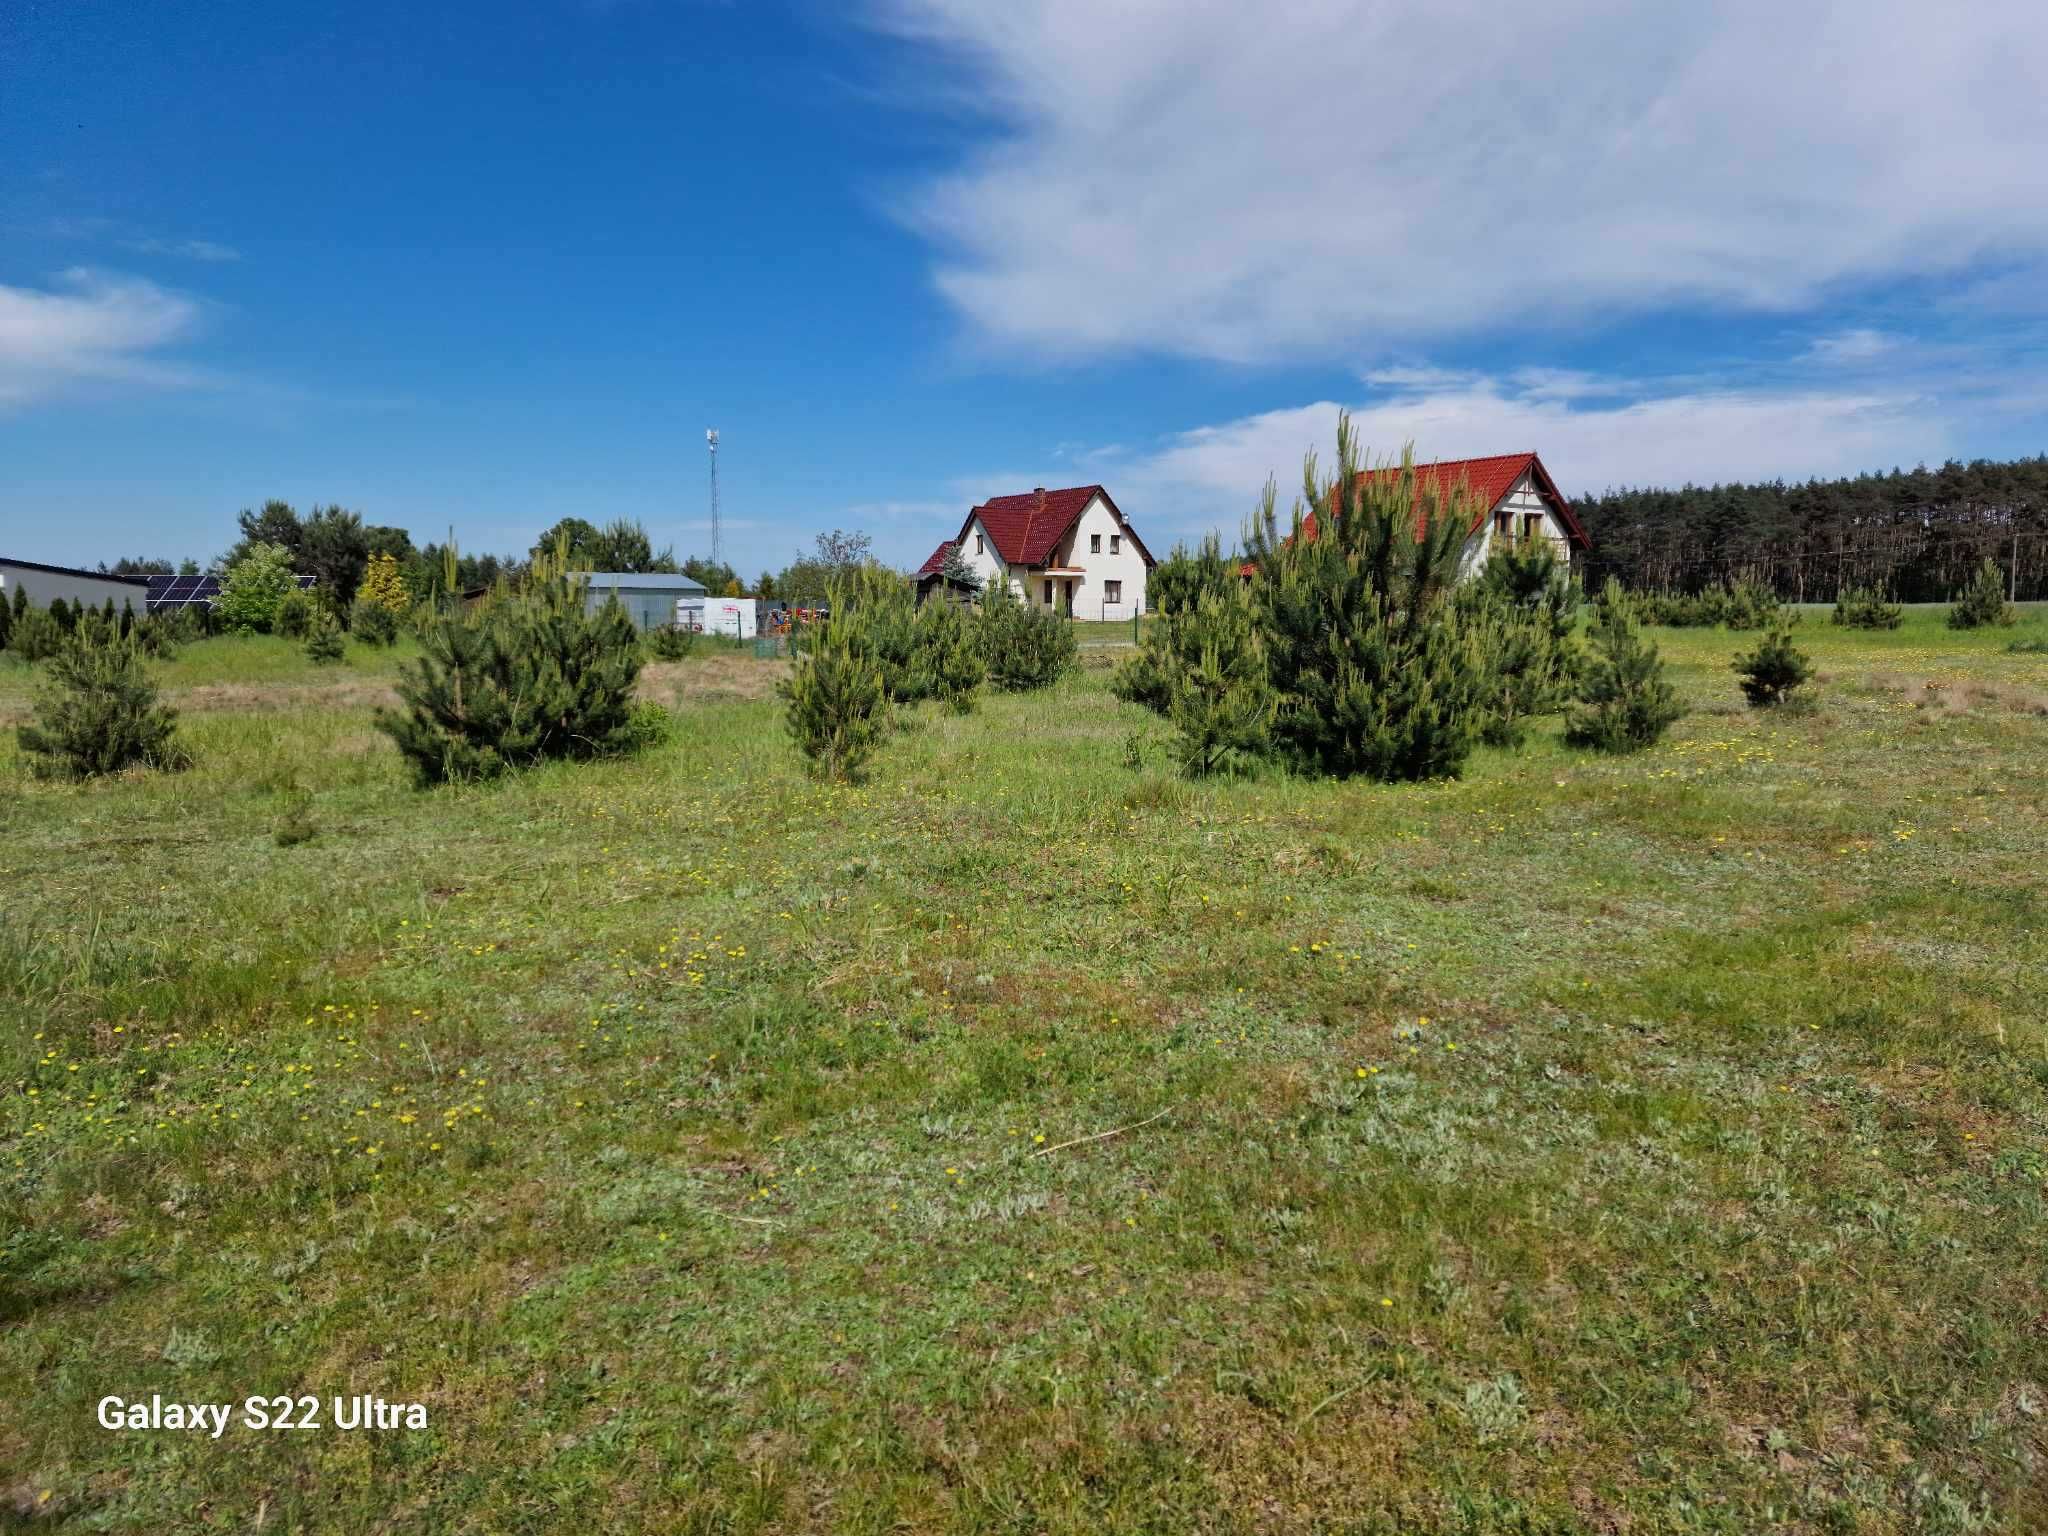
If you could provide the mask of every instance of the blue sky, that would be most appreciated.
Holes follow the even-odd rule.
[[[1194,0],[888,0],[845,6],[611,0],[82,3],[6,9],[0,40],[0,553],[61,562],[219,552],[239,509],[271,497],[341,505],[471,549],[518,550],[558,516],[637,517],[686,555],[706,547],[705,426],[720,427],[727,555],[747,572],[782,564],[821,527],[864,527],[887,558],[915,562],[988,494],[1101,479],[1157,549],[1210,526],[1233,532],[1270,471],[1287,487],[1346,405],[1375,449],[1442,457],[1537,448],[1565,488],[1844,471],[2048,451],[2048,31],[2040,7],[1990,0],[1942,17],[1917,4],[1705,4],[1675,13],[1565,0],[1536,13],[1458,3],[1211,5]]]

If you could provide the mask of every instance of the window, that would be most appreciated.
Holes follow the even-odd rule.
[[[985,538],[983,534],[977,533],[975,539],[975,551],[977,555],[981,555],[985,554]]]
[[[1505,510],[1495,513],[1495,524],[1497,534],[1504,538],[1510,536],[1512,531],[1512,514]]]
[[[1524,514],[1523,523],[1523,538],[1528,539],[1533,539],[1540,533],[1543,520],[1542,513],[1530,513]]]
[[[1120,553],[1120,534],[1112,534],[1110,537],[1110,554],[1115,555]]]
[[[1043,591],[1044,601],[1049,607],[1054,601],[1054,585],[1051,579],[1044,580]]]
[[[1090,534],[1090,552],[1099,554],[1101,551],[1101,534]]]
[[[1121,582],[1117,580],[1109,580],[1104,582],[1104,598],[1107,603],[1119,603],[1121,599]]]

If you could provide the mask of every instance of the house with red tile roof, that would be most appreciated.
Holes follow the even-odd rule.
[[[1446,501],[1462,484],[1470,498],[1471,520],[1462,562],[1467,575],[1482,565],[1497,542],[1541,537],[1550,540],[1561,563],[1568,565],[1590,548],[1590,541],[1536,453],[1526,452],[1467,459],[1436,461],[1415,466],[1416,512],[1419,537],[1426,502]],[[1399,475],[1398,465],[1363,471],[1360,478],[1381,478]],[[1315,538],[1318,516],[1312,509],[1303,519],[1303,537]],[[1242,570],[1248,578],[1254,570],[1248,562]]]
[[[971,509],[956,539],[964,558],[986,585],[1001,579],[1024,601],[1048,607],[1064,607],[1079,619],[1126,619],[1146,611],[1147,580],[1156,560],[1103,486],[1097,484],[995,497]],[[942,567],[946,555],[943,544],[933,557]]]

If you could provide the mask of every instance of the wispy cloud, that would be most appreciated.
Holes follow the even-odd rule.
[[[242,259],[240,251],[230,246],[205,239],[177,239],[147,238],[121,242],[129,249],[139,253],[169,256],[209,263],[225,263],[236,262]]]
[[[1965,279],[1982,262],[2026,263],[2048,252],[2048,201],[2037,195],[2048,128],[2048,10],[2029,0],[1991,0],[1934,14],[1916,0],[1713,0],[1687,7],[1572,0],[1532,7],[1394,0],[1275,0],[1250,23],[1241,7],[1134,0],[1104,10],[1096,0],[872,0],[881,26],[942,58],[942,107],[973,99],[987,128],[977,149],[906,198],[901,215],[935,245],[935,283],[986,343],[1062,358],[1145,351],[1244,361],[1339,356],[1508,325],[1541,328],[1684,306],[1793,312],[1823,304],[1845,287],[1908,278]]]
[[[115,381],[164,387],[197,383],[203,376],[162,357],[163,349],[190,338],[199,328],[202,308],[197,300],[142,278],[74,267],[59,275],[48,289],[0,285],[0,407],[25,405],[83,383]]]
[[[1835,364],[1855,364],[1867,362],[1893,352],[1900,346],[1900,337],[1872,328],[1854,328],[1832,335],[1817,338],[1811,343],[1806,355],[1812,361]]]

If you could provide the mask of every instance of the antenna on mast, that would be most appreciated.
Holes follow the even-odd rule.
[[[721,540],[717,461],[719,438],[718,430],[714,428],[705,431],[710,464],[710,563],[716,565],[721,562]]]

